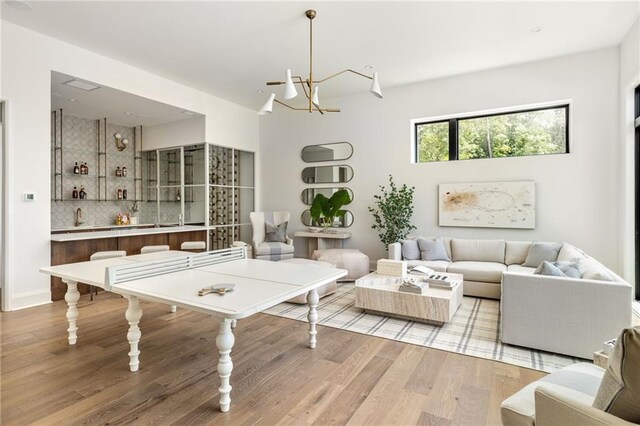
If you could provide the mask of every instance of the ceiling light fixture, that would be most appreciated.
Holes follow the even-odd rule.
[[[133,114],[133,113],[129,111],[127,111],[122,114],[124,114],[128,116],[134,115]]]
[[[197,113],[185,110],[181,111],[182,115],[183,114],[191,117],[199,115]]]
[[[533,27],[531,30],[531,32],[535,33],[539,33],[541,31],[541,27]]]
[[[75,98],[69,98],[68,100],[71,102],[79,102],[79,100]]]
[[[63,83],[65,85],[86,91],[92,91],[100,88],[101,87],[92,83],[76,79],[73,79]]]
[[[286,100],[291,99],[297,96],[296,84],[300,84],[308,101],[308,107],[300,108],[293,107],[285,103],[275,99],[275,93],[271,93],[267,101],[257,114],[264,115],[272,112],[274,102],[293,110],[313,112],[317,111],[323,114],[326,112],[341,112],[336,108],[321,108],[318,95],[318,84],[337,76],[347,72],[353,73],[362,77],[372,80],[370,92],[379,98],[383,98],[378,81],[378,77],[375,71],[372,77],[350,69],[346,69],[323,79],[313,81],[313,30],[312,23],[317,14],[315,10],[308,10],[304,13],[309,20],[309,44],[310,48],[309,53],[309,77],[304,80],[299,76],[292,76],[290,68],[286,70],[286,74],[285,81],[272,81],[266,82],[267,86],[280,85],[285,85],[285,89],[283,98]]]

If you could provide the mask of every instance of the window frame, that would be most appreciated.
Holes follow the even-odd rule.
[[[460,121],[530,112],[535,112],[553,109],[565,109],[565,152],[550,154],[535,154],[523,156],[491,157],[478,158],[469,160],[504,158],[516,158],[547,155],[552,155],[567,154],[571,153],[570,146],[570,114],[571,102],[567,101],[562,101],[557,103],[512,109],[503,109],[496,111],[481,113],[464,114],[448,117],[437,117],[425,120],[423,119],[413,120],[414,129],[413,130],[413,163],[418,164],[441,163],[446,161],[441,161],[423,162],[419,161],[419,145],[418,128],[423,125],[436,124],[447,122],[449,123],[449,157],[448,161],[464,161],[459,159],[459,123]]]

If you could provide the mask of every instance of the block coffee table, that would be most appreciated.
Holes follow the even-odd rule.
[[[397,290],[402,282],[401,277],[378,274],[373,272],[355,281],[355,306],[368,312],[405,319],[439,325],[450,322],[462,301],[463,293],[463,275],[454,273],[444,274],[458,282],[452,289],[430,288],[426,289],[423,294],[414,294]]]

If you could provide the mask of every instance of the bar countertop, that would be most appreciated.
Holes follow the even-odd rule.
[[[98,231],[80,232],[53,234],[51,236],[51,241],[60,242],[84,240],[108,238],[113,238],[146,235],[198,231],[205,231],[209,228],[202,226],[184,225],[186,226],[163,226],[156,228],[151,228],[133,229],[129,228],[125,229]]]

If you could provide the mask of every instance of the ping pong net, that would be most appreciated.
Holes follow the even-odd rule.
[[[110,291],[113,286],[119,283],[151,277],[191,269],[209,266],[246,258],[246,247],[234,247],[232,248],[224,249],[200,253],[196,253],[182,256],[177,256],[144,262],[130,262],[132,263],[106,267],[105,290]]]

